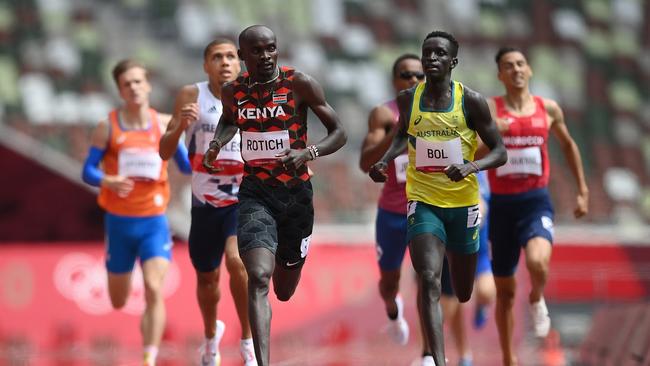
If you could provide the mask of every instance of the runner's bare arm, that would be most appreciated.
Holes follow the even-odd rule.
[[[507,131],[509,127],[506,121],[497,117],[495,100],[491,97],[486,99],[492,118],[496,123],[498,129],[500,133]],[[490,150],[482,141],[479,135],[478,141],[478,145],[477,150],[475,154],[475,159],[480,159],[484,157]]]
[[[196,102],[198,95],[198,88],[194,85],[186,85],[178,93],[175,101],[174,112],[165,132],[161,138],[159,146],[159,154],[163,160],[167,160],[173,156],[177,148],[179,140],[184,130],[193,122],[198,119],[199,115],[198,106]]]
[[[482,158],[470,163],[480,170],[484,170],[497,167],[503,165],[507,160],[507,153],[496,124],[492,117],[487,103],[484,97],[480,94],[468,88],[465,88],[465,106],[469,125],[475,130],[482,141],[491,150]]]
[[[576,182],[577,193],[576,200],[576,207],[574,211],[574,217],[579,218],[588,213],[589,199],[589,192],[584,173],[580,152],[577,145],[569,132],[565,122],[562,110],[556,102],[548,99],[544,99],[544,104],[551,121],[550,129],[558,141]]]
[[[305,74],[297,71],[294,78],[294,86],[301,103],[305,103],[314,113],[325,127],[327,131],[327,136],[325,137],[315,145],[318,150],[320,156],[328,155],[337,151],[347,142],[347,134],[343,127],[338,115],[325,99],[324,91],[321,86],[316,80]]]
[[[288,149],[277,155],[280,162],[286,167],[290,169],[296,169],[300,167],[307,161],[319,156],[323,156],[331,154],[340,149],[347,142],[347,135],[336,112],[326,101],[322,87],[318,82],[309,76],[300,72],[296,72],[294,76],[294,93],[300,106],[303,103],[311,109],[325,127],[327,131],[327,136],[317,143],[305,149],[299,150]]]
[[[393,113],[387,106],[381,105],[374,108],[370,113],[368,120],[368,132],[363,142],[361,151],[360,162],[360,166],[361,170],[367,173],[372,165],[377,162],[390,147],[392,139],[387,132],[391,129],[393,122]]]
[[[369,173],[370,177],[376,182],[384,182],[387,177],[386,171],[388,162],[392,161],[406,149],[407,145],[407,136],[408,122],[407,117],[409,114],[410,104],[413,97],[414,89],[412,88],[400,92],[396,100],[400,114],[397,126],[389,133],[388,138],[392,141],[390,147],[379,161],[371,166]]]

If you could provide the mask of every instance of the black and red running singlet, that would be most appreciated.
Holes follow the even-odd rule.
[[[295,70],[287,67],[280,67],[278,79],[273,81],[271,87],[262,87],[258,84],[253,83],[248,73],[244,73],[233,82],[233,93],[234,97],[233,110],[234,117],[241,134],[241,153],[245,161],[244,176],[255,176],[266,184],[292,186],[300,182],[308,181],[309,177],[306,164],[295,170],[286,169],[277,160],[276,154],[288,149],[306,149],[307,125],[306,117],[301,116],[297,113],[293,91],[293,81]]]

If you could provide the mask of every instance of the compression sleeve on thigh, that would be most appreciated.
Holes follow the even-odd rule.
[[[105,150],[92,145],[89,149],[89,152],[84,164],[82,172],[82,178],[84,182],[95,187],[100,187],[102,179],[104,175],[103,171],[99,169],[99,164],[103,158]]]
[[[174,155],[174,159],[180,171],[184,174],[191,174],[192,171],[191,164],[188,157],[188,151],[184,144],[179,143]]]

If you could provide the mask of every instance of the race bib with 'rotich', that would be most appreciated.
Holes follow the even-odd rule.
[[[286,129],[281,131],[261,132],[254,132],[242,131],[242,139],[241,154],[243,158],[249,165],[254,166],[265,165],[279,162],[276,155],[290,148],[289,132]]]

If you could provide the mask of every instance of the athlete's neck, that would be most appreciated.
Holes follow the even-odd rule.
[[[215,98],[220,99],[221,97],[221,89],[222,85],[219,84],[210,80],[208,82],[208,88]]]
[[[280,74],[280,69],[277,65],[273,73],[269,76],[251,75],[250,79],[250,83],[249,87],[251,86],[258,85],[269,84],[277,80]]]
[[[436,99],[444,96],[449,94],[451,89],[451,81],[450,74],[442,79],[438,80],[433,80],[427,79],[425,86],[426,94]]]
[[[120,117],[121,123],[131,128],[147,128],[150,122],[149,105],[147,104],[143,104],[141,105],[127,105],[120,109]]]
[[[508,89],[504,97],[504,100],[509,109],[516,112],[520,112],[525,110],[529,103],[533,102],[533,98],[528,88],[524,88],[526,89],[509,90]]]

